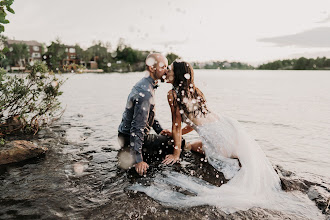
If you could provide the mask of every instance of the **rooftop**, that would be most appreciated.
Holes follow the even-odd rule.
[[[42,44],[36,41],[31,41],[15,40],[9,40],[11,39],[7,40],[7,43],[10,44],[23,44],[23,43],[29,46],[42,46]]]

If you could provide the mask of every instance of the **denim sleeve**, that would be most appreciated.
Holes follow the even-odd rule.
[[[154,122],[152,126],[156,133],[159,134],[163,129],[160,124],[158,120],[156,119],[154,119]]]
[[[130,144],[133,149],[135,153],[135,157],[136,163],[142,162],[143,161],[142,154],[142,144],[143,146],[145,132],[144,129],[147,125],[150,109],[150,98],[147,94],[143,97],[139,96],[134,98],[134,111],[133,118],[131,124],[130,135],[131,133],[130,140]]]

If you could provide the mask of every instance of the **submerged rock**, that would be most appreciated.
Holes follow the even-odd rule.
[[[44,153],[49,150],[45,147],[35,145],[31,142],[24,140],[16,140],[8,143],[2,148],[0,150],[0,165],[5,164],[20,162],[21,161],[39,156],[40,154],[44,154]]]
[[[327,216],[327,219],[330,219],[330,212],[329,208],[330,202],[330,189],[326,186],[322,184],[314,182],[309,181],[296,176],[293,172],[285,170],[284,168],[278,165],[274,168],[280,177],[282,186],[282,189],[286,191],[292,191],[297,190],[307,194],[310,200],[314,201],[316,205],[322,212],[324,214]]]
[[[313,201],[315,201],[316,204],[321,211],[322,209],[323,214],[325,214],[330,217],[330,212],[329,208],[330,200],[330,193],[325,189],[319,186],[314,186],[310,187],[307,193],[308,197]]]

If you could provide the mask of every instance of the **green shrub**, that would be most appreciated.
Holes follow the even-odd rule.
[[[31,132],[36,133],[40,126],[46,125],[48,123],[58,116],[59,110],[61,109],[58,97],[63,93],[59,90],[64,81],[65,80],[60,80],[56,75],[48,71],[47,65],[39,61],[36,61],[33,66],[26,67],[29,69],[29,73],[25,74],[6,74],[5,70],[0,68],[0,136],[8,135],[18,131]]]

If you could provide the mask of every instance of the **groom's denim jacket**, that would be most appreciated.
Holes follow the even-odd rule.
[[[144,140],[144,136],[148,134],[152,126],[158,135],[163,129],[155,118],[155,104],[154,97],[155,89],[156,85],[153,79],[149,76],[141,79],[140,81],[136,83],[128,97],[126,107],[122,119],[121,123],[118,129],[119,132],[125,134],[130,135],[130,144],[133,151],[135,157],[136,163],[143,161],[142,154],[142,147]]]

